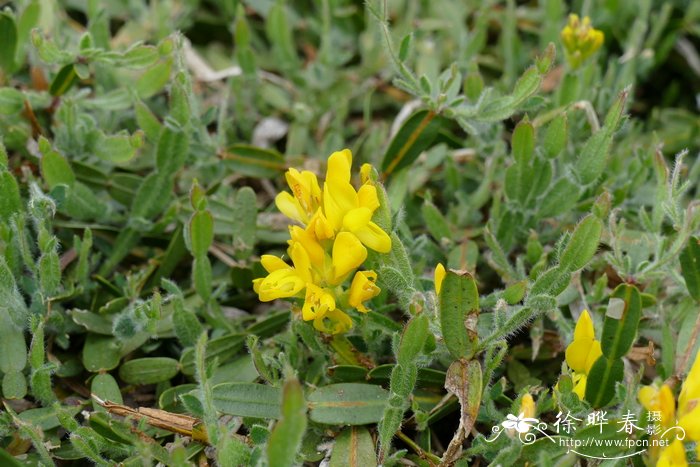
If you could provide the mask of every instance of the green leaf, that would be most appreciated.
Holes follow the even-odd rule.
[[[123,398],[118,384],[112,375],[108,373],[100,373],[93,377],[90,388],[90,392],[98,397],[102,400],[119,404],[123,404]],[[93,410],[100,412],[107,412],[104,408],[93,399],[92,402]]]
[[[283,155],[276,151],[248,145],[236,144],[228,147],[219,154],[225,164],[233,170],[247,176],[266,178],[276,177],[287,169]]]
[[[425,200],[421,209],[425,224],[432,236],[439,242],[444,239],[451,240],[452,236],[448,222],[436,206],[431,201]]]
[[[27,361],[27,348],[23,332],[15,326],[8,316],[8,312],[5,308],[0,308],[0,371],[4,373],[19,372],[25,368]]]
[[[21,211],[22,207],[22,204],[19,191],[19,187],[13,175],[4,168],[0,167],[0,220],[3,224],[8,225],[12,215]]]
[[[580,153],[575,166],[575,172],[583,185],[587,185],[593,182],[600,177],[603,173],[607,164],[607,156],[612,142],[613,136],[616,131],[623,114],[625,104],[629,91],[625,89],[620,95],[607,114],[605,121],[604,126],[588,139]]]
[[[604,323],[601,341],[602,350],[604,355],[611,359],[622,357],[628,353],[637,337],[637,331],[642,315],[641,297],[636,287],[626,284],[621,284],[612,292]]]
[[[540,274],[532,286],[529,294],[533,296],[546,295],[556,297],[566,289],[571,280],[571,272],[559,266],[555,266]]]
[[[307,426],[306,405],[301,384],[295,378],[286,381],[282,393],[282,416],[273,429],[268,440],[267,453],[269,465],[279,466],[283,467],[296,465],[296,458]]]
[[[213,387],[212,394],[215,408],[225,414],[247,417],[251,417],[267,419],[280,419],[282,409],[281,407],[282,391],[278,388],[261,384],[247,383],[223,383]]]
[[[58,97],[64,95],[79,79],[74,64],[68,64],[61,68],[51,83],[49,90],[49,93],[53,96]]]
[[[140,99],[147,99],[163,89],[170,79],[173,63],[173,59],[169,57],[157,63],[146,70],[135,83],[135,89]]]
[[[589,262],[596,252],[602,235],[603,225],[602,221],[596,216],[589,214],[576,227],[559,259],[559,266],[563,269],[573,272],[583,268]]]
[[[232,223],[235,227],[233,233],[233,245],[236,253],[236,257],[240,259],[247,259],[252,252],[255,245],[257,233],[257,218],[258,212],[256,204],[257,198],[255,191],[249,187],[242,187],[236,194],[235,202],[233,208]]]
[[[513,133],[512,140],[512,152],[515,162],[521,164],[529,164],[534,153],[535,141],[535,136],[534,127],[526,117],[518,123]]]
[[[442,118],[437,116],[434,112],[427,110],[419,110],[410,116],[403,124],[392,140],[384,156],[382,164],[382,170],[386,176],[412,164],[424,150],[428,149],[437,136],[441,126]]]
[[[567,140],[568,125],[566,113],[562,113],[551,121],[546,130],[543,142],[543,151],[545,156],[549,158],[555,158],[563,151],[566,146]]]
[[[155,384],[169,380],[179,373],[179,362],[175,359],[164,357],[150,357],[131,360],[122,364],[119,370],[119,377],[125,382],[131,384]]]
[[[162,125],[158,119],[143,101],[139,100],[134,105],[134,109],[138,127],[143,130],[148,140],[152,142],[157,142],[161,131]]]
[[[210,260],[207,256],[202,256],[194,259],[193,261],[192,272],[195,289],[200,297],[206,301],[210,299],[212,288],[212,272]]]
[[[130,68],[144,68],[152,65],[159,59],[159,52],[157,48],[153,46],[140,44],[132,47],[126,51],[118,62],[121,67]]]
[[[468,273],[461,273],[448,270],[442,284],[439,299],[439,312],[440,324],[445,344],[448,350],[454,359],[470,359],[476,350],[478,341],[477,322],[479,311],[478,291],[474,278]]]
[[[413,364],[415,359],[419,356],[425,344],[428,334],[429,319],[425,313],[421,313],[412,318],[407,324],[400,341],[397,359],[399,365],[408,365]]]
[[[538,211],[538,216],[543,219],[557,216],[571,210],[576,204],[580,196],[580,190],[578,185],[567,178],[563,177],[550,186],[544,194],[540,198],[537,205]]]
[[[220,364],[224,363],[237,353],[243,347],[244,339],[241,334],[230,334],[212,339],[208,343],[205,358],[207,364],[217,358]],[[183,352],[180,359],[181,371],[186,375],[193,375],[195,370],[194,365],[194,349],[190,348]]]
[[[214,238],[214,220],[212,214],[208,211],[197,211],[192,216],[189,223],[189,243],[190,249],[194,257],[198,258],[206,256]]]
[[[93,372],[107,371],[117,367],[121,358],[119,342],[116,338],[92,334],[88,334],[83,349],[82,356],[83,364],[87,370]]]
[[[587,377],[585,399],[596,409],[601,408],[611,401],[615,394],[615,384],[623,380],[624,372],[624,365],[621,358],[610,360],[605,355],[601,355],[591,368]]]
[[[700,238],[696,237],[691,237],[680,255],[680,260],[682,275],[685,281],[686,287],[690,295],[695,301],[700,301]]]
[[[41,157],[41,166],[43,178],[51,189],[60,184],[66,185],[70,187],[74,184],[76,178],[74,173],[66,159],[54,150],[49,150]]]
[[[310,411],[310,419],[318,423],[336,425],[361,425],[375,423],[381,419],[386,406],[389,393],[379,386],[357,383],[340,383],[318,388],[307,397]]]
[[[336,438],[333,447],[329,467],[377,467],[377,460],[375,452],[375,445],[367,428],[353,426],[345,428]]]
[[[109,135],[101,134],[95,147],[95,155],[104,160],[116,164],[122,164],[132,159],[135,155],[139,145],[134,143],[134,138],[127,134]]]
[[[27,393],[27,382],[24,374],[19,371],[11,371],[4,374],[2,381],[2,394],[5,399],[23,399]]]
[[[11,115],[20,113],[24,107],[24,102],[25,98],[23,93],[16,89],[9,87],[0,88],[0,114]]]
[[[0,68],[8,78],[15,68],[15,58],[17,46],[18,36],[17,26],[13,17],[8,13],[4,11],[0,13],[0,44],[3,44],[0,48]]]

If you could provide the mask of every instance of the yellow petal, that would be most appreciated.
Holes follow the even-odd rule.
[[[317,240],[312,230],[308,228],[304,229],[298,226],[291,226],[290,229],[291,243],[299,243],[308,254],[312,266],[322,270],[325,258],[325,252],[323,248]]]
[[[590,370],[593,365],[598,359],[602,354],[601,344],[598,340],[594,340],[589,350],[588,355],[586,360],[585,369],[587,375],[590,371]]]
[[[372,165],[368,163],[364,163],[361,167],[360,169],[361,181],[362,184],[367,184],[365,183],[371,182],[371,178],[373,169]]]
[[[523,415],[524,418],[534,418],[536,413],[536,406],[533,397],[528,393],[522,397],[521,402],[520,409],[519,413]]]
[[[308,171],[304,171],[300,172],[291,167],[286,173],[286,179],[291,190],[294,196],[307,216],[310,216],[319,206],[321,199],[321,192],[316,175],[312,172]]]
[[[348,302],[351,306],[356,308],[359,312],[366,312],[370,311],[363,305],[363,302],[371,299],[379,294],[382,290],[375,284],[377,277],[376,271],[358,271],[354,277],[350,288]]]
[[[439,295],[441,290],[442,283],[446,275],[446,269],[442,263],[438,263],[435,269],[434,274],[434,282],[436,294]]]
[[[583,310],[577,322],[574,333],[574,341],[581,339],[595,339],[594,326],[591,318],[587,310]]]
[[[298,293],[305,287],[305,282],[292,268],[277,270],[271,273],[258,283],[258,292],[260,301],[265,302],[277,299],[295,296]]]
[[[680,417],[678,424],[680,426],[686,431],[687,439],[694,441],[700,441],[700,404],[696,404],[694,408],[687,413]]]
[[[675,409],[675,398],[671,389],[667,384],[663,384],[659,390],[657,396],[657,408],[656,410],[661,412],[661,424],[665,427],[670,427],[676,422]]]
[[[272,255],[261,255],[261,264],[269,274],[270,273],[276,270],[283,269],[291,269],[291,267],[279,257]]]
[[[652,412],[659,411],[658,398],[658,389],[653,386],[642,386],[638,392],[638,399],[644,408],[648,411]]]
[[[357,237],[364,245],[380,253],[388,253],[391,249],[391,239],[387,233],[376,224],[370,221],[365,227],[361,228],[354,232]]]
[[[355,232],[367,226],[370,221],[372,216],[372,212],[367,208],[363,207],[359,207],[351,210],[344,216],[343,221],[343,228],[351,232]]]
[[[676,439],[667,447],[663,449],[656,465],[658,467],[684,467],[688,465],[685,452],[684,445],[680,440]]]
[[[275,203],[280,212],[281,212],[286,216],[301,223],[306,223],[308,218],[305,212],[301,207],[297,199],[295,198],[289,193],[285,191],[278,194],[275,199]]]
[[[333,245],[332,254],[332,262],[334,274],[333,279],[336,283],[340,281],[350,272],[361,265],[365,260],[367,256],[367,252],[365,248],[354,234],[347,232],[341,232],[336,237]]]
[[[358,203],[357,193],[353,187],[348,183],[330,182],[326,181],[324,188],[323,202],[324,206],[324,213],[327,218],[335,230],[340,230],[344,216],[349,211],[359,206]]]
[[[565,359],[568,366],[574,371],[578,373],[586,373],[586,367],[589,351],[593,343],[593,339],[576,339],[566,348],[565,355]]]
[[[327,311],[325,316],[314,319],[314,327],[321,332],[332,334],[344,333],[352,327],[352,322],[349,316],[340,310],[337,309]]]
[[[693,400],[700,400],[700,350],[696,355],[694,362],[682,386],[679,398],[679,415],[689,411],[688,406]]]
[[[583,400],[585,396],[587,381],[586,375],[582,374],[575,374],[573,378],[574,387],[572,392],[576,394],[579,398],[579,399]]]
[[[349,184],[351,177],[352,154],[349,149],[346,149],[332,153],[328,159],[326,178],[326,183],[342,183]]]
[[[375,186],[370,184],[366,184],[361,186],[357,193],[358,193],[359,206],[369,209],[372,214],[380,205],[377,194],[377,190]]]
[[[302,310],[302,318],[306,321],[324,317],[328,311],[335,309],[335,301],[333,296],[328,291],[321,288],[314,284],[308,283],[306,290],[305,301]]]
[[[288,251],[294,265],[294,269],[296,274],[303,279],[304,282],[314,282],[311,272],[311,263],[308,252],[307,252],[300,242],[293,242]]]
[[[309,222],[307,229],[313,232],[316,237],[319,241],[330,239],[334,237],[335,233],[333,227],[321,210],[319,208],[316,212],[312,218]]]

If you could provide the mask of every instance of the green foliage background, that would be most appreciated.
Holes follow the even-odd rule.
[[[699,184],[700,3],[693,1],[418,1],[178,1],[21,0],[5,4],[0,21],[0,364],[3,406],[0,410],[0,460],[3,465],[153,464],[292,465],[330,460],[331,465],[394,465],[404,457],[418,464],[487,462],[505,465],[575,463],[575,454],[538,442],[529,446],[506,436],[489,445],[491,428],[517,412],[524,393],[534,394],[540,418],[550,420],[560,409],[580,415],[602,406],[612,413],[640,412],[635,390],[642,379],[682,380],[698,349],[700,322]],[[379,170],[393,227],[394,250],[376,262],[382,290],[367,315],[352,314],[356,327],[346,336],[324,337],[297,316],[289,302],[259,303],[250,282],[265,273],[258,260],[263,253],[284,254],[289,224],[273,205],[288,166],[323,172],[327,154],[345,147]],[[563,348],[571,342],[575,320],[583,308],[590,309],[605,355],[596,372],[615,375],[616,382],[578,400],[562,370]],[[604,47],[578,70],[568,68],[558,38],[570,12],[588,15],[605,36]],[[107,413],[99,400],[191,416],[174,420],[190,425],[179,434]],[[441,296],[435,296],[432,272],[438,262],[471,275],[448,274]],[[605,317],[612,298],[622,300],[630,311],[620,322]],[[466,330],[452,325],[478,316],[478,326]]]

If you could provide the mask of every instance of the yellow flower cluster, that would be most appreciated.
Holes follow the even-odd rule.
[[[361,312],[369,311],[363,303],[379,294],[380,290],[376,285],[377,274],[373,271],[356,271],[368,257],[367,247],[382,254],[391,251],[391,240],[389,235],[370,219],[380,205],[376,187],[369,177],[371,166],[364,164],[361,170],[362,183],[357,191],[351,183],[352,152],[346,149],[333,153],[328,159],[326,178],[322,189],[314,172],[289,169],[286,173],[286,180],[292,192],[281,192],[275,199],[278,209],[289,218],[301,224],[291,226],[288,252],[292,265],[273,255],[262,255],[261,262],[269,275],[253,281],[254,289],[262,302],[288,297],[303,297],[302,318],[306,321],[312,321],[318,331],[333,334],[344,332],[351,328],[352,320],[341,308],[347,306],[355,308]],[[351,275],[353,278],[349,290],[344,290],[342,285]]]
[[[688,375],[681,388],[676,412],[676,402],[671,388],[665,384],[658,386],[644,386],[639,390],[638,399],[647,411],[660,413],[660,425],[661,431],[656,436],[661,435],[671,427],[680,426],[685,432],[685,441],[696,441],[697,456],[700,457],[700,352],[699,352]],[[661,467],[678,466],[688,466],[683,442],[678,439],[675,435],[683,436],[676,430],[672,430],[667,433],[667,437],[674,440],[668,446],[661,448],[650,448],[649,455],[657,461],[656,465]]]
[[[601,30],[594,29],[591,25],[590,19],[587,15],[581,21],[578,15],[572,13],[569,17],[568,23],[561,32],[561,36],[567,58],[572,68],[576,69],[589,57],[597,51],[603,43],[604,39],[604,35]]]
[[[566,348],[565,357],[566,363],[573,372],[574,393],[578,395],[581,400],[585,397],[587,378],[591,368],[597,359],[602,355],[601,344],[595,337],[593,322],[587,310],[584,310],[578,320],[575,329],[573,342]]]

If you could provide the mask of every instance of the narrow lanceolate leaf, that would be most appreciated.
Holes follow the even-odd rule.
[[[564,269],[572,272],[583,268],[591,259],[597,250],[603,228],[603,222],[598,218],[591,214],[589,214],[578,224],[569,241],[565,249],[562,253],[559,259],[559,266]]]
[[[3,44],[0,48],[0,68],[8,77],[15,67],[15,56],[17,45],[18,33],[16,24],[14,18],[8,13],[4,12],[0,12],[0,44]]]
[[[639,292],[633,285],[621,284],[613,291],[605,318],[601,341],[602,353],[610,359],[618,358],[627,354],[636,339],[639,322],[641,318],[641,297]]]
[[[689,293],[696,301],[700,301],[700,237],[691,237],[688,241],[687,245],[680,255],[680,259],[682,274],[686,284]]]
[[[9,224],[10,217],[15,213],[20,211],[22,207],[18,185],[13,175],[8,171],[3,168],[0,168],[0,220],[4,224]]]
[[[583,185],[587,185],[595,181],[604,172],[607,161],[607,156],[612,142],[613,136],[617,129],[623,114],[625,104],[629,91],[625,90],[620,95],[607,114],[603,127],[590,137],[581,151],[579,157],[576,162],[575,172]]]
[[[79,79],[74,64],[68,64],[61,68],[53,80],[50,86],[49,91],[52,96],[58,97],[66,93]]]
[[[408,323],[402,336],[397,357],[399,365],[411,365],[420,353],[427,340],[429,319],[425,313],[421,313],[411,319]]]
[[[164,357],[149,357],[136,359],[126,362],[119,368],[119,377],[125,382],[132,384],[153,384],[167,381],[174,377],[179,371],[179,362],[175,359]]]
[[[22,371],[25,367],[27,362],[27,350],[24,335],[22,331],[17,329],[9,318],[8,313],[4,308],[0,308],[0,372],[5,373]]]
[[[235,171],[248,176],[268,178],[276,176],[280,174],[286,170],[286,165],[283,157],[279,152],[267,149],[260,148],[253,146],[239,144],[230,146],[218,154],[227,166]]]
[[[614,397],[616,384],[622,381],[624,374],[624,365],[621,358],[609,359],[603,354],[593,365],[587,377],[585,399],[596,409],[605,406]]]
[[[379,386],[359,383],[340,383],[319,388],[309,395],[308,400],[311,420],[320,423],[334,425],[361,425],[375,423],[381,419],[386,406],[389,393]]]
[[[403,124],[392,140],[384,156],[382,164],[382,170],[386,176],[412,164],[417,159],[419,155],[431,145],[437,136],[441,127],[442,119],[433,112],[426,110],[420,110],[409,117]]]
[[[461,423],[464,433],[469,433],[475,423],[481,401],[482,391],[482,373],[480,363],[476,360],[457,360],[451,364],[448,369],[445,384],[445,389],[456,396],[460,402],[461,410]]]
[[[206,256],[209,248],[213,242],[214,232],[214,222],[212,214],[208,211],[197,211],[191,216],[189,227],[189,238],[190,248],[193,256],[198,257]]]
[[[223,383],[213,387],[212,392],[214,404],[217,410],[225,414],[239,416],[269,419],[279,419],[281,415],[281,398],[282,394],[280,388],[260,384],[250,383]]]
[[[564,149],[566,147],[568,126],[566,113],[562,113],[550,122],[545,132],[545,136],[543,142],[543,154],[549,158],[556,158]]]
[[[528,164],[530,163],[534,150],[535,135],[533,126],[526,117],[523,121],[519,122],[513,133],[512,140],[512,153],[514,158],[517,163]]]
[[[377,467],[377,460],[375,452],[375,445],[369,432],[365,427],[346,427],[338,436],[334,443],[330,463],[330,467]]]
[[[267,453],[269,465],[283,467],[296,465],[296,458],[307,426],[306,405],[302,387],[298,380],[292,379],[285,383],[282,394],[282,416],[273,429],[268,440]]]
[[[468,273],[462,273],[448,270],[443,281],[439,299],[440,309],[440,323],[444,340],[449,351],[455,359],[470,359],[476,350],[478,341],[477,328],[477,322],[479,311],[478,292],[474,278]]]

